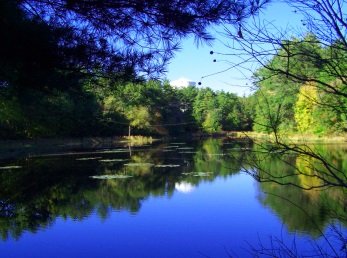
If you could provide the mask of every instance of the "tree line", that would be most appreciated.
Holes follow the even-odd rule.
[[[251,96],[240,97],[232,93],[221,91],[214,91],[210,88],[200,88],[192,86],[181,88],[171,87],[168,81],[146,79],[134,73],[127,78],[100,75],[84,77],[60,71],[51,72],[44,75],[40,74],[37,80],[46,85],[41,87],[21,87],[21,82],[17,88],[16,83],[3,80],[1,90],[0,129],[2,138],[26,138],[71,136],[75,137],[90,136],[156,135],[164,136],[198,132],[244,131],[315,134],[321,136],[346,132],[346,106],[344,99],[345,90],[340,79],[333,76],[325,59],[344,55],[338,51],[339,42],[335,42],[331,45],[322,45],[316,39],[315,35],[309,34],[302,39],[285,40],[275,56],[253,74],[253,83],[257,87]],[[313,81],[305,82],[288,78],[285,72],[278,72],[282,68],[294,75],[307,78],[317,78],[330,84],[342,93],[332,95]],[[22,72],[14,77],[24,76],[23,81],[31,76]],[[11,67],[6,67],[8,74],[14,73]],[[291,48],[291,56],[286,55],[287,48]],[[347,64],[339,62],[338,70]],[[59,83],[60,87],[51,86],[52,82]],[[308,56],[307,49],[311,51]]]
[[[175,135],[200,131],[206,132],[239,131],[306,133],[322,136],[346,131],[346,95],[344,71],[346,66],[344,41],[338,39],[327,42],[320,40],[315,34],[310,33],[301,38],[279,39],[274,55],[270,55],[262,61],[258,57],[261,67],[253,75],[254,92],[252,96],[240,97],[228,92],[215,92],[209,88],[190,87],[179,89],[170,87],[167,81],[159,81],[156,77],[165,72],[165,65],[177,48],[180,39],[193,34],[199,40],[207,42],[213,39],[205,30],[212,24],[226,23],[235,25],[256,13],[267,1],[252,1],[248,4],[230,5],[223,1],[199,1],[187,2],[189,14],[181,1],[169,1],[164,5],[154,0],[153,5],[130,3],[126,5],[121,1],[91,2],[67,1],[62,5],[52,2],[31,1],[1,1],[0,32],[4,39],[0,44],[0,139],[14,138],[103,136],[143,134],[141,135]],[[98,19],[91,14],[92,10],[111,15],[109,19]],[[179,22],[183,17],[190,27]],[[149,24],[146,15],[151,16],[153,24]],[[126,26],[129,34],[120,33]],[[116,14],[114,10],[128,10]],[[131,22],[130,17],[138,17]],[[245,35],[248,28],[243,28]],[[200,8],[205,3],[205,9]]]
[[[253,130],[263,132],[311,134],[321,136],[342,133],[346,131],[346,88],[344,84],[344,78],[340,75],[346,66],[345,51],[342,46],[342,42],[338,40],[328,44],[324,44],[313,34],[308,34],[301,38],[293,38],[290,40],[283,40],[280,48],[275,56],[254,73],[254,82],[257,88],[253,97],[254,101],[253,117],[254,123]]]
[[[0,137],[5,139],[68,136],[99,136],[133,134],[150,134],[157,133],[166,135],[173,132],[192,131],[202,128],[207,131],[236,128],[243,129],[242,115],[230,115],[230,109],[243,110],[235,95],[224,104],[227,93],[215,93],[208,90],[189,89],[185,91],[176,91],[168,87],[166,83],[160,83],[156,80],[165,73],[167,63],[179,48],[181,39],[194,35],[197,45],[204,43],[208,44],[214,39],[208,32],[209,27],[220,24],[233,24],[256,14],[266,1],[249,1],[252,5],[221,0],[169,1],[156,0],[152,1],[49,1],[25,0],[17,1],[8,0],[0,2],[0,33],[3,39],[0,43]],[[213,97],[213,102],[198,105]],[[194,104],[195,97],[199,98]]]
[[[128,82],[116,85],[106,78],[94,80],[84,80],[80,91],[70,90],[66,91],[56,90],[46,93],[34,90],[26,90],[24,98],[14,97],[8,93],[6,97],[2,96],[1,123],[1,134],[2,138],[76,136],[74,137],[93,136],[156,135],[161,136],[176,135],[200,131],[211,132],[218,132],[222,130],[248,130],[250,126],[249,116],[245,112],[245,99],[228,92],[215,92],[209,88],[199,88],[192,86],[185,88],[172,88],[168,82],[163,82],[153,80],[138,82]]]

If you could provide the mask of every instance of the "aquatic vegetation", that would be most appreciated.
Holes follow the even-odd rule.
[[[22,166],[18,166],[14,165],[15,166],[4,166],[0,167],[0,170],[7,170],[14,169],[18,169],[22,168]]]
[[[101,159],[103,157],[87,157],[85,158],[81,158],[75,159],[79,161],[92,160]]]
[[[190,172],[186,173],[181,173],[184,175],[188,175],[200,177],[213,175],[215,173],[211,172]]]
[[[111,150],[105,150],[101,152],[103,153],[116,153],[129,152],[129,150],[127,149],[115,149]]]
[[[155,167],[178,167],[181,165],[175,164],[169,164],[165,165],[155,165]]]
[[[227,150],[231,151],[245,151],[252,150],[252,148],[231,148]]]
[[[96,175],[94,176],[90,176],[90,178],[97,179],[124,179],[134,177],[130,175]]]
[[[143,166],[149,166],[150,167],[155,165],[151,163],[128,163],[123,165],[128,166],[137,166],[135,167],[140,166],[138,167]]]
[[[120,162],[130,160],[128,159],[101,159],[103,160],[99,160],[99,162]]]

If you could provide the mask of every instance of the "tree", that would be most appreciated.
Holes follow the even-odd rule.
[[[207,111],[206,117],[203,123],[202,124],[203,129],[207,132],[217,132],[221,131],[222,128],[221,123],[221,119],[220,110],[216,109],[208,112]]]
[[[193,115],[196,120],[199,127],[201,126],[204,130],[209,131],[211,130],[211,127],[210,129],[211,124],[217,123],[213,128],[214,132],[216,128],[220,128],[220,118],[217,119],[218,110],[217,112],[218,107],[218,103],[216,98],[216,94],[209,88],[202,88],[204,89],[200,89],[197,95],[193,104]],[[206,120],[208,120],[207,122],[206,124]]]
[[[73,56],[74,49],[72,47],[62,46],[59,42],[61,37],[67,37],[70,33],[68,29],[60,27],[53,27],[44,23],[38,19],[28,17],[25,12],[18,7],[14,5],[14,1],[1,1],[0,6],[0,15],[2,18],[0,21],[0,32],[3,39],[0,43],[0,85],[8,89],[13,89],[12,95],[17,94],[21,96],[26,93],[20,93],[25,89],[43,90],[47,92],[48,89],[67,89],[72,86],[77,89],[81,86],[78,82],[80,76],[66,71],[69,66],[73,64],[71,71],[75,67],[78,62]]]
[[[124,125],[129,124],[128,130],[128,134],[130,137],[131,126],[140,129],[149,129],[150,122],[158,122],[159,117],[161,116],[159,99],[163,96],[160,83],[149,80],[148,82],[136,83],[130,83],[130,82],[123,86],[121,85],[116,87],[108,93],[103,99],[104,119],[105,123],[109,125],[108,131],[115,133],[118,129],[118,133],[123,132]]]
[[[313,111],[316,107],[317,95],[317,90],[315,86],[313,85],[305,85],[300,87],[300,93],[294,109],[295,111],[295,120],[297,121],[298,127],[299,132],[305,133],[306,132],[311,132],[312,134],[312,128],[313,128],[316,121],[316,120],[313,115]]]
[[[229,131],[233,129],[235,130],[238,125],[236,114],[234,112],[234,106],[238,105],[236,104],[238,100],[236,95],[228,93],[226,93],[222,91],[223,92],[219,92],[216,94],[216,98],[218,103],[220,114],[219,113],[220,118],[221,119],[219,119],[222,124],[221,126],[223,130],[229,130]]]
[[[178,94],[178,98],[180,102],[181,107],[180,108],[184,113],[185,129],[185,131],[194,131],[198,128],[197,127],[196,121],[193,114],[194,110],[194,102],[198,94],[199,90],[199,89],[194,86],[189,86],[187,87],[179,90],[177,94]]]
[[[305,29],[304,33],[298,32],[293,29],[284,31],[271,23],[261,28],[261,22],[255,20],[246,25],[242,23],[242,38],[230,30],[222,34],[229,39],[234,40],[236,46],[231,55],[248,56],[243,61],[251,60],[257,62],[261,68],[255,74],[255,82],[259,89],[255,94],[263,98],[262,116],[270,122],[263,123],[274,136],[273,145],[262,145],[264,151],[277,151],[281,153],[293,152],[299,155],[307,155],[312,157],[324,166],[331,178],[336,177],[336,180],[325,180],[321,186],[334,185],[345,187],[346,178],[343,171],[339,171],[331,164],[325,162],[323,158],[311,148],[294,144],[285,140],[278,127],[283,121],[282,105],[286,103],[285,99],[290,98],[290,105],[284,108],[285,113],[291,107],[290,120],[294,119],[294,106],[299,102],[303,103],[303,99],[297,100],[299,90],[302,85],[315,85],[317,97],[310,97],[318,109],[326,108],[340,116],[342,122],[346,112],[347,84],[346,75],[344,71],[347,63],[347,42],[346,38],[347,24],[344,18],[346,13],[343,7],[344,1],[296,0],[285,2],[293,8],[295,13],[300,13],[304,18],[301,23]],[[291,35],[300,35],[295,37]],[[255,121],[257,122],[257,115]]]
[[[247,110],[241,98],[236,95],[232,93],[228,93],[221,91],[222,92],[217,92],[216,97],[221,115],[222,129],[226,131],[236,131],[249,130],[248,126],[249,120],[248,122],[249,114],[245,111]]]
[[[254,129],[257,131],[270,132],[274,130],[279,131],[295,131],[296,127],[296,122],[294,118],[295,114],[294,107],[298,97],[300,87],[303,82],[290,79],[287,74],[288,71],[295,75],[310,78],[318,74],[318,70],[315,66],[315,61],[311,59],[304,54],[307,50],[303,50],[304,47],[315,53],[320,53],[321,49],[314,36],[309,34],[304,37],[303,42],[293,37],[289,40],[282,40],[276,53],[271,59],[254,73],[253,77],[256,88],[255,98],[257,99],[256,110],[254,118],[255,122]],[[287,57],[289,50],[291,58]],[[278,71],[282,69],[282,73]]]
[[[0,33],[4,39],[0,41],[0,89],[1,99],[13,96],[12,102],[6,101],[6,111],[12,106],[16,106],[16,112],[3,112],[0,118],[3,135],[34,137],[56,135],[48,128],[58,128],[59,119],[54,119],[54,112],[47,115],[44,108],[39,115],[34,110],[47,104],[38,96],[45,96],[55,102],[51,96],[65,96],[61,100],[69,102],[70,109],[57,105],[61,115],[76,122],[69,123],[69,130],[64,127],[64,134],[80,135],[79,129],[85,134],[101,132],[109,135],[113,131],[108,129],[100,131],[96,121],[109,125],[101,115],[102,97],[109,97],[116,87],[130,83],[137,85],[151,78],[157,78],[164,74],[166,65],[179,47],[180,40],[190,36],[195,36],[196,44],[212,42],[213,38],[208,32],[212,26],[229,23],[234,23],[257,14],[258,10],[269,1],[247,0],[241,2],[229,0],[198,0],[190,1],[172,0],[125,1],[121,0],[91,1],[81,1],[69,0],[59,1],[23,0],[17,1],[5,0],[0,2]],[[85,123],[92,122],[93,127],[77,126],[77,122]],[[162,111],[159,106],[154,111],[152,102],[152,111],[159,115]],[[87,110],[92,108],[93,115],[88,117]],[[26,112],[25,106],[33,107],[31,112]],[[95,94],[96,99],[91,99],[90,91]],[[87,108],[81,107],[87,103],[92,105]],[[18,128],[19,133],[13,132],[12,128]],[[162,117],[156,116],[159,123]],[[133,98],[139,98],[128,92]],[[45,126],[47,120],[51,126]],[[153,88],[151,94],[157,90]],[[91,130],[86,132],[87,127]]]
[[[39,23],[49,31],[58,31],[56,49],[55,53],[59,53],[63,58],[65,63],[64,67],[59,67],[65,70],[78,70],[84,73],[94,73],[96,68],[99,74],[105,75],[115,70],[118,75],[133,73],[157,77],[165,72],[165,66],[179,46],[180,39],[193,35],[198,43],[212,41],[212,36],[206,31],[210,26],[225,23],[233,23],[257,13],[259,9],[267,0],[262,1],[248,0],[240,3],[228,0],[200,0],[188,1],[174,0],[124,1],[120,0],[92,1],[77,1],[73,0],[57,1],[23,0],[19,1],[13,1],[5,0],[2,5],[4,12],[14,8],[20,12],[21,16],[30,21]],[[10,17],[5,15],[3,26],[9,21]],[[8,30],[4,38],[8,38],[9,30]],[[10,21],[11,25],[16,22]]]
[[[134,106],[126,112],[126,116],[129,121],[129,130],[128,134],[130,138],[131,134],[131,126],[140,129],[147,129],[150,124],[150,115],[148,110],[149,109],[143,106]]]
[[[294,14],[303,16],[301,31],[296,30],[289,26],[285,29],[276,27],[276,24],[255,19],[247,23],[241,23],[233,28],[226,27],[223,35],[227,37],[228,41],[232,40],[234,44],[225,44],[231,47],[230,56],[246,57],[236,63],[231,61],[232,66],[246,67],[245,62],[256,62],[261,69],[256,73],[256,84],[259,88],[256,94],[261,104],[261,113],[255,115],[255,123],[266,129],[265,131],[272,135],[267,142],[255,142],[257,149],[249,158],[249,162],[253,165],[253,169],[246,170],[260,182],[270,181],[282,185],[292,185],[304,189],[319,189],[324,191],[328,188],[340,188],[346,191],[347,187],[347,176],[345,171],[330,161],[315,147],[308,144],[304,137],[299,144],[288,139],[281,128],[286,122],[283,111],[289,111],[290,122],[296,116],[298,123],[299,129],[311,130],[322,135],[336,131],[345,133],[346,123],[347,78],[345,72],[347,61],[347,43],[346,2],[342,0],[286,0],[285,2],[294,10]],[[269,168],[266,161],[270,156],[290,165],[293,169],[289,175]],[[302,92],[309,86],[316,86],[309,98],[305,98]],[[306,162],[295,163],[290,162],[289,157],[298,157]],[[282,108],[289,98],[291,99],[289,108]],[[336,233],[345,238],[346,233],[342,230]],[[314,124],[317,120],[325,121],[319,125]],[[293,181],[300,174],[301,180],[297,182]],[[289,87],[294,86],[292,92],[285,91]],[[309,112],[305,112],[304,108],[313,108]],[[334,250],[334,255],[338,256],[339,250]],[[273,246],[272,251],[282,250]],[[299,92],[301,88],[301,94],[291,94],[294,92]],[[303,180],[304,176],[311,180]]]

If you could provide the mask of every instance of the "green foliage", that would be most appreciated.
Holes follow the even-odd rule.
[[[243,130],[247,129],[247,121],[248,119],[246,113],[244,112],[243,105],[239,98],[235,94],[222,92],[214,92],[209,88],[205,88],[199,90],[193,103],[193,112],[192,114],[196,121],[198,126],[202,127],[204,131],[209,132],[214,132],[224,130]]]
[[[318,88],[314,85],[308,85],[310,84],[301,86],[299,97],[295,107],[295,118],[297,122],[298,131],[304,133],[310,133],[315,134],[320,136],[333,133],[340,132],[344,129],[344,123],[346,122],[342,121],[340,113],[335,109],[335,110],[330,106],[323,105],[319,102],[323,101],[332,104],[334,101],[329,98],[330,96],[324,93],[318,94]]]
[[[134,106],[126,112],[125,116],[129,121],[129,125],[136,128],[141,129],[148,129],[148,128],[150,124],[150,116],[148,108],[143,106]],[[130,133],[129,131],[129,135],[130,137]]]
[[[180,105],[180,110],[183,111],[183,121],[187,124],[183,125],[183,130],[189,132],[196,131],[198,126],[196,122],[195,118],[193,114],[194,110],[194,102],[198,94],[199,90],[199,89],[193,86],[188,86],[188,87],[181,89],[177,91],[177,97],[179,101]]]
[[[298,87],[298,83],[291,81],[284,75],[278,74],[276,70],[279,69],[284,69],[287,65],[288,60],[279,55],[273,58],[268,65],[269,67],[260,68],[254,75],[255,83],[258,88],[255,94],[251,97],[254,104],[254,112],[253,117],[254,121],[254,125],[253,129],[258,132],[269,132],[283,130],[293,130],[295,127],[294,112],[293,108],[296,101],[299,88]],[[282,48],[279,53],[284,52]]]
[[[204,131],[209,132],[217,132],[221,131],[222,127],[220,121],[221,123],[221,118],[220,111],[218,110],[214,110],[207,113],[205,120],[202,124]]]
[[[314,120],[316,120],[313,115],[314,111],[317,107],[316,108],[317,98],[317,90],[315,86],[313,85],[305,85],[300,88],[299,96],[294,109],[295,111],[295,117],[297,124],[299,132],[304,132],[302,133],[309,132],[313,132],[314,125],[316,121]]]
[[[323,63],[316,60],[321,54],[321,48],[314,36],[309,34],[302,40],[295,39],[283,41],[278,52],[264,67],[259,69],[254,75],[256,85],[259,87],[255,95],[256,101],[255,114],[254,118],[255,122],[254,130],[267,132],[288,130],[293,132],[296,127],[294,116],[295,116],[294,106],[297,100],[301,83],[301,80],[294,80],[288,75],[293,75],[302,78],[311,78],[318,75],[318,69]]]
[[[245,98],[241,98],[232,93],[226,93],[222,91],[217,93],[217,99],[222,118],[221,117],[222,129],[226,131],[250,130],[249,124],[251,123],[250,118],[250,113],[247,113],[247,103],[245,102]]]
[[[179,48],[179,42],[183,37],[194,36],[198,44],[202,42],[210,42],[213,38],[208,32],[208,28],[213,25],[228,22],[238,21],[256,13],[263,4],[258,1],[251,1],[252,5],[245,6],[241,3],[230,4],[224,1],[216,0],[194,0],[190,1],[168,0],[134,1],[125,3],[121,0],[89,1],[87,5],[84,1],[66,1],[62,3],[54,1],[49,2],[37,0],[17,1],[3,0],[0,7],[2,20],[0,28],[4,28],[1,34],[8,42],[25,48],[23,52],[17,52],[30,58],[26,61],[35,60],[31,68],[25,65],[25,67],[38,74],[46,69],[43,65],[49,62],[47,68],[58,67],[63,70],[75,70],[93,76],[96,70],[103,75],[114,75],[118,78],[131,79],[134,75],[142,74],[153,78],[163,74],[170,59]],[[22,73],[29,78],[29,73]],[[35,25],[40,24],[40,28]]]
[[[217,108],[218,108],[217,103],[215,96],[215,94],[210,88],[206,88],[204,89],[200,89],[193,104],[193,115],[198,124],[198,126],[202,126],[203,121],[204,122],[209,111],[213,110]]]
[[[62,25],[61,20],[46,20],[50,17],[64,17],[71,22],[72,16],[66,16],[69,11],[78,12],[80,21],[91,21],[84,10],[72,9],[67,6],[59,11],[53,3],[51,12],[42,17],[44,5],[39,5],[33,0],[31,6],[24,11],[22,4],[9,1],[1,2],[0,14],[2,18],[0,22],[0,31],[6,40],[0,41],[0,80],[1,90],[0,133],[1,138],[22,137],[85,136],[90,135],[125,135],[129,124],[135,123],[134,128],[141,129],[143,133],[156,133],[162,135],[173,135],[200,130],[207,132],[245,130],[253,129],[259,132],[293,132],[297,130],[321,135],[347,131],[347,94],[344,80],[341,76],[347,66],[347,60],[343,42],[338,41],[322,46],[314,34],[308,34],[301,39],[283,39],[276,55],[254,74],[254,82],[258,89],[252,97],[242,99],[231,93],[213,91],[209,88],[188,87],[183,89],[174,89],[166,82],[162,83],[156,80],[145,80],[137,72],[151,67],[154,73],[160,72],[163,66],[154,62],[163,57],[157,53],[131,52],[124,50],[114,50],[110,42],[98,34],[112,24],[106,19],[85,26],[101,26],[94,36],[67,24]],[[174,25],[167,31],[167,24],[155,28],[159,34],[166,33],[185,36],[192,33],[204,38],[205,25],[203,17],[199,20],[189,20],[189,24],[196,26],[196,31],[179,23],[173,22],[178,18],[170,16]],[[308,108],[300,90],[306,81],[317,80],[317,97],[311,101],[312,109]],[[113,1],[109,8],[93,3],[88,8],[105,12],[113,10],[117,4]],[[166,11],[176,7],[174,3],[166,1],[167,6],[162,6]],[[142,17],[140,9],[136,9],[131,19]],[[145,35],[152,30],[148,27],[143,27],[139,35]],[[190,13],[183,14],[189,16],[201,11],[193,8]],[[114,12],[110,20],[117,20],[121,18]],[[170,54],[175,48],[168,49],[163,44],[163,50]],[[145,3],[143,7],[152,10],[156,8]],[[210,14],[211,6],[207,6],[205,15]],[[125,24],[120,24],[114,30],[118,31]],[[142,42],[151,43],[145,38],[141,38]],[[138,118],[143,116],[142,120],[143,128]],[[133,114],[141,110],[136,118]],[[141,19],[136,21],[143,25]],[[118,37],[119,43],[124,41]]]
[[[141,76],[163,74],[165,66],[176,49],[178,40],[189,35],[195,35],[198,40],[209,41],[211,37],[206,30],[209,25],[221,22],[227,17],[240,15],[238,5],[225,5],[218,1],[163,1],[145,1],[141,3],[134,2],[126,5],[121,1],[107,1],[102,5],[93,1],[86,5],[77,1],[61,5],[54,2],[49,3],[34,0],[26,1],[5,1],[0,2],[0,33],[4,39],[0,43],[0,138],[25,138],[71,136],[94,136],[125,135],[129,124],[143,133],[156,133],[162,135],[178,135],[182,133],[195,131],[202,127],[207,131],[234,130],[243,129],[244,114],[236,96],[228,93],[216,93],[209,89],[199,89],[192,87],[178,90],[171,87],[168,82],[162,83],[156,80],[146,80]],[[244,7],[242,16],[255,12],[259,6],[255,1],[251,9]],[[136,47],[142,44],[147,47]]]
[[[295,39],[283,41],[278,52],[264,67],[259,69],[254,75],[255,82],[258,88],[255,94],[251,97],[253,104],[253,108],[254,130],[260,132],[298,132],[312,133],[318,135],[322,135],[346,131],[346,126],[345,117],[346,109],[344,93],[345,88],[339,79],[338,70],[344,67],[345,64],[343,48],[331,47],[340,43],[335,43],[330,46],[323,47],[314,35],[308,34],[301,40]],[[335,68],[331,67],[333,62],[336,66]],[[338,59],[341,63],[335,63]]]

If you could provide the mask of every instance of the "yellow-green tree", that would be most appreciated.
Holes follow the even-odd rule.
[[[297,123],[298,130],[301,132],[312,132],[313,127],[315,120],[313,116],[313,112],[316,106],[317,100],[317,90],[316,86],[312,83],[307,83],[301,87],[299,92],[299,96],[294,108],[295,114],[295,119]]]
[[[150,120],[151,116],[149,111],[147,107],[143,106],[134,106],[125,113],[126,117],[129,121],[129,136],[131,136],[131,127],[134,127],[138,129],[143,129],[148,128],[150,124]]]
[[[222,127],[221,122],[221,117],[220,110],[216,109],[208,112],[204,121],[202,124],[203,129],[207,132],[216,132],[221,131]]]

